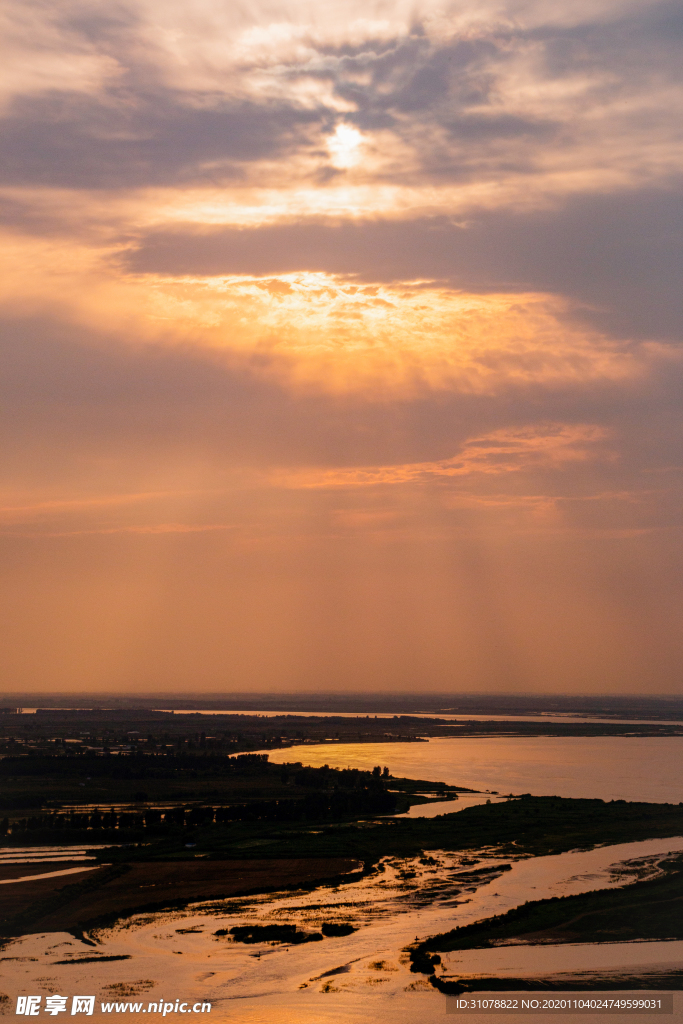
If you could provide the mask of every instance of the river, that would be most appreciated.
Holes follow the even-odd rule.
[[[656,871],[658,862],[670,852],[683,850],[683,838],[670,838],[513,861],[500,859],[494,848],[467,853],[430,850],[431,861],[386,859],[380,873],[339,886],[194,904],[184,910],[135,916],[121,925],[100,931],[96,950],[65,933],[26,936],[5,946],[1,988],[24,992],[96,993],[98,998],[151,1000],[202,999],[213,1004],[209,1020],[242,1024],[431,1024],[442,1020],[447,1003],[420,975],[411,974],[403,950],[410,941],[504,911],[527,901],[627,883],[637,868]],[[470,737],[433,739],[424,743],[336,744],[308,745],[269,752],[272,761],[364,768],[387,764],[393,774],[494,792],[679,802],[683,796],[682,739],[629,737],[569,738]],[[580,944],[559,947],[515,946],[458,952],[443,957],[448,974],[515,975],[603,970],[643,973],[683,961],[683,941]],[[348,922],[358,929],[351,935],[298,945],[242,945],[214,932],[241,924],[292,923],[305,930],[319,929],[321,921]],[[131,959],[79,965],[78,959],[93,954]],[[509,870],[479,876],[480,868],[509,866]],[[682,1020],[683,999],[677,994],[675,1019]],[[467,1016],[484,1024],[490,1017]],[[586,1024],[598,1017],[583,1015]]]

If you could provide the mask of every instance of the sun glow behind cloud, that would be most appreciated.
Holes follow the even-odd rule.
[[[16,310],[42,307],[83,325],[111,330],[135,343],[193,346],[237,358],[259,357],[252,372],[273,376],[294,387],[313,388],[328,392],[391,393],[406,396],[424,387],[488,393],[515,383],[628,378],[639,372],[639,360],[596,332],[575,327],[566,321],[566,303],[544,294],[466,294],[423,281],[371,285],[320,272],[301,272],[261,277],[242,275],[203,277],[119,274],[108,267],[109,253],[75,246],[68,257],[61,241],[50,245],[22,242],[23,258],[17,263],[17,248],[6,266],[3,289]]]
[[[327,146],[331,154],[333,167],[344,169],[355,166],[362,158],[361,146],[363,141],[361,133],[351,125],[339,124],[336,128],[334,134],[327,140]]]
[[[671,627],[683,601],[679,560],[681,315],[680,310],[680,14],[667,0],[582,0],[572,3],[369,0],[256,0],[248,5],[146,0],[105,10],[100,0],[45,6],[31,0],[9,0],[0,185],[4,445],[0,522],[10,589],[4,628],[16,682],[51,676],[81,686],[217,684],[318,686],[323,678],[337,685],[535,686],[676,685],[681,650]]]
[[[295,385],[308,385],[328,391],[386,391],[407,394],[423,386],[471,391],[491,391],[514,381],[619,378],[638,372],[635,362],[607,341],[561,324],[562,307],[545,295],[468,295],[419,284],[396,287],[361,285],[328,275],[311,272],[274,277],[180,280],[157,279],[144,282],[150,293],[150,319],[161,316],[171,332],[228,353],[255,354],[272,359],[263,366]]]

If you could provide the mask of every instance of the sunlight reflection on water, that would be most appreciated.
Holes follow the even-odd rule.
[[[510,870],[500,870],[511,861],[497,857],[494,850],[459,853],[432,851],[431,858],[387,858],[383,871],[344,885],[199,903],[183,910],[137,915],[123,924],[97,933],[97,955],[129,955],[127,962],[76,964],[61,969],[53,960],[93,953],[66,934],[27,936],[8,945],[6,956],[22,958],[12,963],[12,976],[24,992],[36,985],[68,986],[70,991],[98,990],[107,999],[106,985],[151,983],[146,999],[197,998],[213,1003],[211,1019],[244,1023],[262,1020],[289,1022],[335,1021],[341,1024],[375,1021],[434,1021],[444,1013],[444,997],[432,990],[420,975],[410,974],[403,948],[414,940],[512,908],[521,902],[625,883],[634,872],[609,870],[618,862],[638,857],[640,870],[656,871],[656,855],[683,850],[683,838],[654,840],[516,861]],[[319,930],[322,921],[350,922],[359,930],[348,936],[293,946],[237,943],[214,932],[241,924],[292,923],[305,932]],[[601,947],[600,957],[610,962],[643,964],[678,958],[683,943],[631,943]],[[533,972],[540,947],[505,947],[471,952],[477,971],[487,971],[485,956],[495,955],[496,970],[529,968]],[[597,960],[590,946],[564,946],[557,952],[564,969]],[[461,962],[448,966],[464,972],[470,951],[451,954]]]
[[[570,797],[677,803],[683,800],[683,737],[437,737],[425,742],[344,743],[305,745],[268,751],[272,763],[301,762],[307,765],[371,769],[376,765],[387,765],[394,776],[433,781],[480,790]]]

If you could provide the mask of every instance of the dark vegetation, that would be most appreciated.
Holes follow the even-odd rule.
[[[319,822],[312,828],[306,823],[236,822],[227,826],[198,827],[185,833],[195,845],[190,853],[178,837],[146,846],[103,850],[100,857],[107,862],[117,862],[190,857],[199,852],[216,859],[254,857],[351,857],[372,865],[385,855],[415,856],[428,849],[462,850],[496,846],[503,858],[523,854],[544,855],[593,846],[683,834],[683,805],[612,802],[528,796],[496,804],[473,806],[459,812],[432,818],[378,818],[365,821]]]
[[[396,715],[392,718],[328,718],[287,715],[178,715],[158,710],[49,710],[33,715],[0,714],[0,834],[5,844],[110,843],[180,839],[185,833],[213,828],[222,847],[224,830],[232,824],[254,825],[345,821],[379,815],[391,815],[427,798],[426,793],[454,796],[457,788],[390,778],[384,773],[351,772],[272,765],[251,751],[297,744],[296,755],[305,758],[305,742],[418,740],[427,735],[473,735],[523,731],[546,734],[642,733],[639,727],[614,723],[467,722],[458,724]],[[643,728],[653,734],[679,729],[679,725],[650,724]]]
[[[580,720],[560,723],[551,717],[543,721],[450,721],[437,717],[429,719],[396,713],[392,717],[360,716],[352,718],[282,714],[272,716],[229,714],[176,714],[166,711],[137,708],[64,710],[44,709],[35,714],[0,713],[0,758],[42,756],[74,759],[111,755],[114,759],[136,753],[155,761],[171,756],[217,757],[311,743],[420,741],[433,736],[531,735],[546,736],[640,736],[683,735],[683,724],[675,720],[674,711],[655,702],[639,710],[652,714],[658,707],[666,721],[642,723]],[[26,787],[10,786],[4,799],[19,801],[6,805],[12,809],[38,807],[43,799],[80,801],[85,794],[76,792],[79,787],[89,790],[86,765],[83,761],[81,779],[72,773],[70,786],[66,775],[60,776],[61,791],[50,785],[46,793],[29,791]],[[98,800],[133,800],[137,791],[147,791],[147,785],[135,787],[123,783],[150,780],[150,798],[159,799],[153,781],[159,774],[140,765],[128,766],[128,775],[110,771],[108,785],[99,787]],[[510,708],[504,705],[500,713],[510,713]]]
[[[299,944],[314,941],[322,941],[323,935],[319,932],[309,932],[299,931],[295,924],[272,924],[268,925],[237,926],[227,930],[223,929],[213,933],[218,936],[229,934],[234,941],[249,944],[266,942],[273,943]]]
[[[222,901],[232,897],[328,884],[336,885],[357,880],[362,874],[356,861],[349,860],[305,857],[300,859],[260,860],[210,860],[204,859],[156,861],[152,860],[118,864],[68,878],[41,878],[20,884],[0,887],[0,936],[14,936],[31,932],[69,931],[90,945],[95,944],[84,936],[84,931],[107,927],[136,913],[153,913],[162,909],[182,908],[196,901]]]
[[[99,844],[105,847],[96,855],[106,867],[74,880],[48,879],[0,888],[0,926],[4,934],[82,927],[153,907],[182,906],[194,899],[209,899],[334,878],[343,882],[358,861],[367,873],[385,856],[424,856],[424,851],[495,848],[503,858],[554,853],[582,847],[683,834],[683,806],[524,796],[431,819],[391,817],[416,801],[457,796],[457,787],[392,777],[386,767],[367,771],[304,767],[299,761],[275,766],[258,750],[308,741],[418,740],[425,735],[510,731],[510,723],[466,723],[456,727],[440,721],[411,718],[305,718],[300,716],[184,715],[122,709],[117,711],[48,712],[33,716],[1,714],[0,771],[0,844],[4,846]],[[550,723],[520,723],[548,735],[561,728]],[[429,966],[436,950],[425,948],[422,964]],[[592,730],[596,723],[580,723],[568,729]],[[630,729],[613,722],[601,731]],[[305,745],[294,752],[305,759]]]
[[[181,837],[188,831],[225,826],[239,822],[310,822],[353,819],[366,815],[392,814],[407,809],[410,803],[422,800],[408,780],[391,780],[380,766],[371,771],[304,768],[300,763],[283,766],[269,764],[267,755],[247,754],[232,757],[209,755],[202,757],[186,754],[151,757],[135,754],[118,757],[85,755],[57,758],[41,755],[22,758],[6,758],[0,761],[1,802],[7,812],[0,822],[0,833],[6,843],[60,844],[94,841],[108,843]],[[26,814],[27,792],[36,803],[59,802],[75,784],[87,788],[92,804],[44,806],[32,813]],[[117,805],[112,798],[134,789],[132,803]],[[12,804],[24,805],[22,810],[10,809]]]
[[[32,714],[0,714],[0,756],[29,756],[37,754],[65,757],[84,755],[123,755],[137,752],[146,756],[189,755],[226,755],[259,751],[304,743],[335,742],[420,741],[429,730],[429,724],[418,718],[395,716],[391,719],[374,717],[336,718],[289,715],[268,716],[227,714],[208,715],[198,713],[179,715],[169,712],[149,710],[45,710]]]
[[[295,944],[313,941],[319,941],[324,937],[341,937],[349,935],[359,930],[352,925],[343,923],[325,922],[321,925],[321,932],[310,932],[298,931],[296,924],[248,925],[218,930],[213,934],[218,937],[230,936],[235,941],[247,944],[265,942]]]
[[[638,973],[598,971],[587,971],[574,974],[560,972],[554,975],[516,978],[508,976],[499,978],[482,976],[453,979],[432,973],[429,979],[434,988],[447,995],[460,995],[464,993],[481,993],[526,991],[531,992],[578,992],[593,993],[602,992],[629,993],[676,991],[683,989],[683,970],[663,967]]]
[[[349,935],[359,929],[347,923],[324,922],[321,927],[322,934],[326,937],[341,937]]]
[[[332,712],[358,714],[439,714],[444,713],[488,715],[568,715],[626,719],[649,719],[683,721],[683,698],[675,696],[532,694],[463,694],[419,692],[393,693],[346,692],[342,693],[247,693],[187,695],[103,694],[96,698],[97,706],[118,712],[169,709],[225,712]],[[5,703],[50,709],[75,708],[86,710],[93,708],[94,696],[82,693],[33,694],[24,692],[6,696]]]
[[[387,773],[347,772],[272,765],[254,751],[314,741],[416,740],[423,723],[415,719],[330,719],[283,715],[275,718],[238,715],[177,715],[160,711],[47,711],[34,714],[0,714],[0,805],[0,833],[8,843],[82,843],[96,836],[99,843],[164,837],[189,828],[240,821],[320,821],[399,812],[424,799],[419,785],[408,780],[394,780],[387,786]],[[441,796],[456,792],[454,787],[443,787]],[[424,783],[428,792],[435,791],[434,783]]]
[[[544,978],[524,978],[450,977],[435,973],[441,961],[439,953],[476,948],[490,948],[503,941],[514,941],[546,943],[607,942],[637,940],[667,940],[683,938],[683,856],[679,855],[661,860],[659,877],[634,883],[618,889],[603,889],[577,895],[528,902],[508,912],[434,936],[415,945],[409,951],[412,971],[430,976],[431,984],[446,994],[480,991],[546,990],[583,991],[598,988],[605,990],[683,988],[683,970],[652,971],[635,977],[588,972],[583,975],[555,975]]]
[[[240,822],[180,829],[165,837],[135,845],[106,848],[96,854],[102,863],[113,865],[65,885],[63,878],[0,887],[0,919],[4,935],[39,930],[62,930],[108,923],[135,912],[171,906],[179,907],[197,899],[219,899],[235,893],[245,894],[320,879],[336,884],[359,877],[340,874],[362,861],[366,873],[385,855],[410,856],[432,849],[460,850],[496,847],[502,858],[522,854],[549,854],[602,843],[613,843],[683,834],[683,806],[526,797],[497,804],[482,805],[433,819],[371,818],[365,821],[305,822]]]
[[[102,955],[54,961],[54,965],[75,965],[89,963],[109,962],[127,960],[133,958],[129,954],[120,954],[118,955]]]

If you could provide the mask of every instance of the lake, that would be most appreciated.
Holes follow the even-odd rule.
[[[683,737],[437,737],[426,742],[344,743],[306,745],[267,751],[273,763],[300,762],[317,767],[327,763],[332,767],[370,769],[376,765],[388,766],[393,775],[444,783],[483,791],[582,798],[677,803],[683,801]]]

